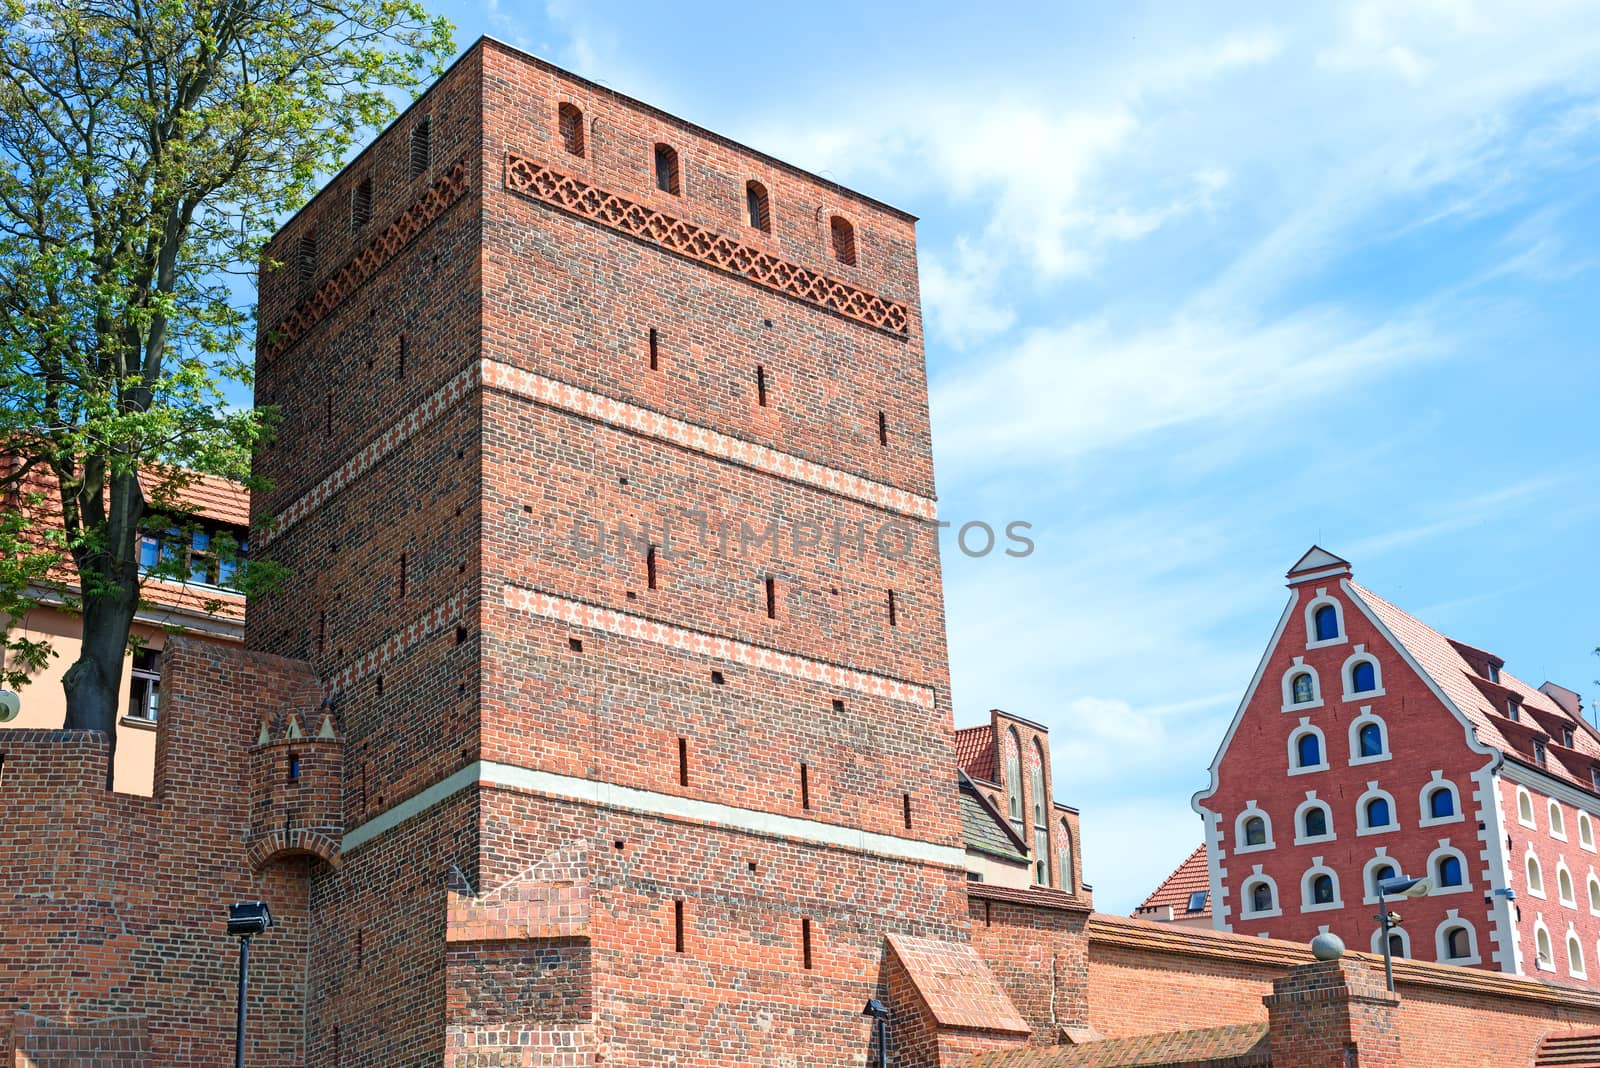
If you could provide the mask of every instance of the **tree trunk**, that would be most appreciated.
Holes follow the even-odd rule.
[[[118,720],[121,708],[123,666],[137,597],[137,592],[119,588],[117,592],[83,601],[82,644],[79,658],[62,677],[67,707],[64,726],[68,729],[85,729],[105,732],[108,742],[107,788],[113,784]]]

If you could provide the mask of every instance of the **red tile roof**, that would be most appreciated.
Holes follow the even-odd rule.
[[[995,750],[992,724],[955,730],[955,747],[958,766],[970,776],[991,783],[996,782]]]
[[[889,945],[940,1027],[1029,1034],[1031,1030],[985,962],[971,945],[896,933],[886,935]]]
[[[185,513],[232,525],[245,527],[249,526],[249,491],[239,483],[219,477],[190,472],[183,475],[183,485],[176,490],[175,496],[179,506]],[[140,484],[147,495],[153,493],[160,484],[160,475],[155,472],[140,472]]]
[[[1203,1029],[1104,1039],[1071,1046],[1038,1047],[1022,1050],[997,1051],[981,1055],[973,1061],[974,1068],[1271,1068],[1269,1024],[1265,1021]]]
[[[1175,918],[1210,917],[1212,913],[1209,895],[1209,876],[1206,847],[1202,844],[1185,859],[1136,910],[1135,915],[1152,912],[1170,905]],[[1191,912],[1188,907],[1193,894],[1202,891],[1207,893],[1206,904],[1202,910]]]
[[[1474,727],[1480,741],[1552,776],[1592,793],[1596,792],[1590,769],[1600,762],[1600,734],[1580,715],[1575,715],[1541,690],[1500,669],[1497,683],[1492,683],[1470,663],[1463,651],[1500,661],[1484,651],[1449,638],[1353,581],[1350,587]],[[1523,709],[1523,718],[1513,723],[1506,714],[1505,699],[1515,695]],[[1546,735],[1546,762],[1537,766],[1532,743],[1540,734]],[[1559,729],[1571,728],[1575,739],[1571,749],[1564,746]]]

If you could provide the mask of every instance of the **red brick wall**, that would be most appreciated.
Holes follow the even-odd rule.
[[[113,794],[104,790],[105,739],[87,732],[17,731],[0,736],[0,794],[7,816],[0,824],[0,852],[8,875],[0,899],[0,988],[7,990],[4,1028],[10,1032],[11,1012],[40,1018],[17,1028],[18,1043],[41,1042],[86,1048],[106,1037],[98,1021],[116,1016],[130,1020],[117,1040],[145,1044],[108,1063],[211,1066],[231,1060],[238,947],[223,931],[229,903],[260,898],[271,903],[277,926],[254,941],[249,1064],[301,1063],[305,955],[310,935],[302,859],[254,871],[246,859],[251,771],[245,755],[263,716],[308,704],[315,698],[302,665],[197,641],[170,639],[166,645],[155,798]],[[9,1052],[8,1035],[0,1031],[0,1051]]]
[[[1065,1029],[1086,1027],[1088,1020],[1088,941],[1085,931],[1087,909],[1036,906],[980,896],[982,888],[974,887],[968,901],[973,945],[998,978],[1018,1010],[1031,1025],[1035,1042],[1052,1044],[1060,1041]]]

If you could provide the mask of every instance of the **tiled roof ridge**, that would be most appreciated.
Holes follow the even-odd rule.
[[[1160,907],[1155,902],[1182,873],[1197,861],[1206,861],[1206,846],[1203,842],[1187,855],[1158,885],[1139,907],[1140,909]],[[1208,896],[1209,898],[1209,869],[1206,874]],[[1204,913],[1210,914],[1209,899]]]

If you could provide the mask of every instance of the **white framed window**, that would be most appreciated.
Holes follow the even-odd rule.
[[[1573,880],[1570,872],[1563,858],[1558,860],[1557,871],[1557,881],[1558,899],[1561,905],[1576,909],[1576,903]]]
[[[1368,699],[1385,695],[1380,665],[1376,657],[1366,652],[1363,645],[1356,645],[1351,656],[1345,660],[1341,670],[1343,685],[1343,701],[1350,701]]]
[[[1592,820],[1586,812],[1579,811],[1577,818],[1579,844],[1581,848],[1591,852],[1596,851]]]
[[[1316,791],[1307,791],[1306,798],[1296,809],[1295,818],[1295,832],[1294,844],[1299,845],[1331,841],[1336,839],[1333,823],[1332,809],[1327,803],[1317,799]]]
[[[1347,641],[1341,602],[1337,599],[1327,595],[1326,588],[1318,588],[1316,597],[1308,603],[1304,612],[1307,637],[1307,650],[1340,644]]]
[[[1387,855],[1387,847],[1378,847],[1374,856],[1365,863],[1363,870],[1364,904],[1376,904],[1378,900],[1378,886],[1380,882],[1400,877],[1401,869],[1397,861]]]
[[[1578,978],[1586,978],[1585,960],[1581,942],[1574,927],[1569,925],[1567,936],[1568,974]]]
[[[1517,791],[1517,813],[1519,823],[1525,827],[1537,829],[1531,795],[1524,787],[1518,786]]]
[[[1535,921],[1534,933],[1535,943],[1535,966],[1539,969],[1545,971],[1555,971],[1552,947],[1549,932],[1541,917]]]
[[[1546,898],[1542,876],[1542,866],[1537,856],[1533,854],[1530,849],[1525,860],[1525,867],[1526,887],[1529,895],[1540,898]]]
[[[1321,707],[1323,703],[1319,678],[1315,668],[1305,664],[1302,657],[1295,657],[1291,666],[1282,676],[1283,712]]]
[[[1465,853],[1451,845],[1449,838],[1438,841],[1438,847],[1430,854],[1427,864],[1428,876],[1433,884],[1430,894],[1434,896],[1470,892],[1472,888]]]
[[[1391,832],[1399,829],[1397,810],[1393,796],[1379,788],[1375,780],[1367,784],[1367,790],[1358,798],[1356,807],[1358,836]]]
[[[1271,877],[1262,873],[1262,865],[1254,865],[1252,874],[1245,879],[1242,885],[1240,900],[1241,908],[1241,918],[1250,919],[1263,919],[1282,915],[1276,883]]]
[[[1349,729],[1349,764],[1353,766],[1390,760],[1392,756],[1386,724],[1382,718],[1372,713],[1369,706],[1363,706],[1359,715],[1351,721]]]
[[[1323,864],[1323,857],[1312,857],[1312,866],[1303,874],[1301,882],[1301,913],[1326,911],[1343,908],[1343,903],[1340,896],[1338,877],[1335,871]]]
[[[1549,833],[1552,838],[1562,841],[1566,841],[1567,837],[1563,812],[1558,802],[1553,799],[1549,802],[1548,812],[1549,826]]]
[[[1454,783],[1444,778],[1442,770],[1433,770],[1430,781],[1423,786],[1419,794],[1419,826],[1425,827],[1460,822],[1464,819],[1458,790]]]
[[[1592,915],[1600,916],[1600,878],[1596,877],[1594,871],[1590,868],[1587,881],[1587,892],[1589,908]]]
[[[1291,733],[1288,740],[1288,771],[1290,775],[1306,774],[1329,770],[1327,749],[1324,735],[1320,729],[1310,724],[1309,717],[1301,717],[1298,725]]]
[[[1404,958],[1408,959],[1412,957],[1409,933],[1402,927],[1393,927],[1390,931],[1390,953],[1393,958]],[[1374,929],[1370,940],[1371,944],[1371,952],[1376,955],[1381,955],[1383,951],[1382,942],[1382,929],[1379,927]]]
[[[1235,828],[1234,850],[1236,854],[1271,849],[1275,846],[1270,815],[1260,808],[1255,800],[1250,800],[1236,819]]]
[[[1450,909],[1435,931],[1436,957],[1439,962],[1460,965],[1473,965],[1482,962],[1478,951],[1475,930],[1470,922],[1460,918],[1456,909]]]

